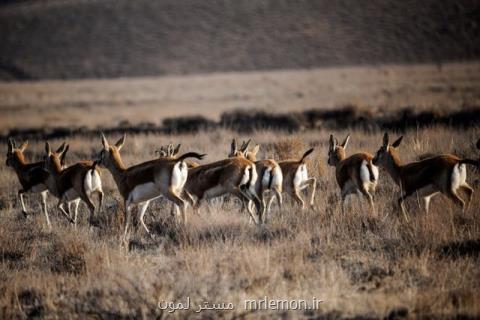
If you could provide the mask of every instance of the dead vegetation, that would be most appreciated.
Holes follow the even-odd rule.
[[[372,218],[361,201],[352,201],[352,210],[342,216],[333,169],[326,166],[329,131],[306,131],[294,135],[266,130],[247,135],[262,145],[259,158],[272,156],[276,159],[299,156],[310,146],[316,147],[308,168],[318,179],[315,210],[298,211],[288,199],[282,211],[273,206],[268,225],[261,228],[249,223],[247,215],[239,212],[240,205],[233,199],[210,202],[199,216],[190,215],[188,224],[184,229],[170,219],[169,206],[162,200],[155,200],[145,220],[155,238],[148,237],[138,225],[126,252],[119,244],[123,213],[119,195],[108,172],[101,170],[107,202],[99,217],[99,227],[89,228],[87,221],[87,208],[81,205],[77,230],[51,207],[53,228],[49,231],[34,196],[27,197],[27,205],[36,213],[23,220],[16,196],[16,178],[3,165],[0,169],[1,208],[0,213],[0,318],[42,317],[75,318],[187,317],[209,318],[221,315],[213,311],[195,312],[195,308],[170,314],[157,308],[159,300],[183,302],[189,296],[193,304],[212,302],[233,302],[236,310],[221,313],[226,318],[267,318],[280,315],[273,311],[244,311],[244,300],[265,297],[283,299],[310,299],[314,297],[324,300],[319,310],[281,311],[284,318],[378,318],[479,316],[480,262],[478,213],[480,205],[480,193],[476,190],[470,211],[463,213],[450,202],[440,196],[433,199],[429,215],[425,215],[414,198],[406,203],[412,219],[407,224],[394,205],[398,192],[385,172],[381,172],[379,186],[375,199],[379,218]],[[124,150],[125,163],[129,165],[155,157],[154,150],[168,142],[181,142],[186,149],[194,147],[208,154],[206,161],[213,161],[226,156],[231,138],[238,134],[231,131],[215,130],[200,135],[130,135]],[[479,158],[473,146],[480,133],[478,126],[463,130],[433,126],[418,130],[407,130],[402,150],[405,161],[414,160],[419,154],[445,152]],[[353,130],[348,155],[360,150],[374,152],[382,142],[381,134]],[[78,136],[69,141],[72,153],[67,160],[70,164],[101,147],[100,139]],[[31,157],[40,153],[43,146],[39,143],[31,143]],[[479,172],[468,167],[468,181],[479,180]],[[334,131],[334,135],[345,136],[346,131]],[[0,158],[4,163],[4,152]]]

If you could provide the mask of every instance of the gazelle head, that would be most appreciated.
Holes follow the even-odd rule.
[[[328,164],[332,166],[335,166],[343,160],[346,156],[345,150],[349,142],[350,138],[350,134],[347,135],[342,144],[339,144],[337,139],[333,137],[332,133],[330,136],[329,144],[328,159]]]
[[[178,144],[175,148],[172,143],[171,143],[166,146],[161,146],[160,149],[156,150],[155,153],[159,155],[160,158],[165,157],[171,157],[173,158],[177,156],[179,152],[181,145],[182,144]]]
[[[8,142],[8,148],[7,153],[6,166],[13,167],[18,163],[24,163],[25,161],[23,153],[25,149],[26,149],[28,145],[28,141],[24,141],[17,149],[15,141],[11,138],[10,138]]]
[[[46,155],[44,159],[44,167],[47,171],[52,172],[59,171],[65,167],[65,158],[69,148],[69,144],[68,146],[64,141],[62,144],[55,152],[52,152],[49,142],[45,142],[45,147]]]
[[[372,161],[374,165],[376,165],[384,167],[388,167],[392,165],[398,161],[398,154],[397,149],[401,143],[403,136],[400,136],[393,144],[389,145],[389,137],[388,133],[385,133],[383,139],[383,144],[376,153]]]
[[[248,149],[245,153],[246,158],[251,161],[254,162],[258,161],[257,160],[257,157],[256,157],[259,151],[260,146],[258,143],[254,148],[248,151]]]
[[[251,139],[250,138],[247,142],[243,141],[242,144],[242,145],[238,150],[236,139],[233,139],[231,145],[231,150],[228,156],[229,158],[236,157],[247,157],[247,149],[251,141]]]
[[[119,163],[121,163],[120,151],[124,144],[126,138],[126,134],[122,135],[124,136],[118,140],[114,145],[110,145],[103,132],[101,135],[103,148],[100,153],[99,159],[98,163],[103,166],[107,168],[111,168],[115,167]]]

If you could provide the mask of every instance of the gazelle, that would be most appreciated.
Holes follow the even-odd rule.
[[[43,166],[43,162],[27,163],[23,153],[28,145],[28,141],[23,142],[17,149],[14,139],[9,139],[8,144],[8,149],[7,153],[6,166],[11,167],[15,172],[22,188],[18,190],[18,194],[21,203],[23,216],[27,216],[27,212],[24,201],[24,194],[28,192],[36,193],[40,193],[42,198],[42,208],[46,218],[47,225],[50,227],[51,225],[47,209],[47,202],[48,190],[46,182],[49,175],[47,171],[44,170]]]
[[[193,152],[189,152],[177,158],[161,158],[141,163],[128,168],[124,165],[120,155],[120,151],[124,144],[126,135],[119,139],[115,145],[110,145],[102,133],[102,140],[103,148],[100,154],[100,163],[108,169],[112,175],[116,183],[118,189],[124,200],[125,208],[125,222],[124,239],[126,238],[128,230],[130,217],[130,206],[133,204],[139,204],[140,222],[148,234],[151,233],[145,224],[143,219],[147,208],[151,200],[163,195],[181,209],[183,223],[186,223],[186,216],[185,201],[181,196],[184,187],[187,180],[188,170],[187,166],[184,160],[191,157],[202,159],[205,155],[200,154]]]
[[[50,143],[46,142],[45,146],[46,156],[44,166],[50,175],[47,181],[51,193],[59,199],[58,207],[67,218],[76,225],[79,202],[83,200],[86,204],[90,212],[89,221],[92,225],[95,213],[95,206],[90,197],[97,192],[99,199],[99,207],[101,208],[103,201],[103,193],[100,175],[95,162],[89,161],[82,161],[65,168],[62,165],[69,148],[65,143],[55,152],[51,151]],[[72,202],[74,205],[74,216],[73,221],[63,205],[67,204],[68,212]]]
[[[403,164],[400,159],[398,153],[398,148],[403,138],[403,135],[390,145],[388,133],[384,133],[383,144],[377,152],[373,160],[374,164],[384,168],[400,188],[403,195],[398,199],[398,203],[404,216],[408,220],[403,203],[405,199],[416,192],[423,198],[426,212],[428,215],[430,198],[439,193],[443,193],[456,204],[462,207],[463,211],[467,210],[473,195],[473,190],[466,181],[466,168],[465,164],[478,165],[478,161],[467,159],[461,159],[453,155],[448,154],[440,155],[407,164]],[[468,202],[465,206],[465,201],[459,197],[458,190],[463,190],[468,196]]]
[[[254,204],[259,215],[258,223],[262,220],[261,214],[264,210],[263,205],[256,194],[255,185],[258,178],[255,164],[245,158],[234,157],[214,162],[209,164],[201,165],[189,169],[189,174],[185,189],[188,193],[197,197],[197,202],[193,204],[196,211],[204,200],[213,198],[228,194],[235,195],[247,203],[251,200]],[[252,220],[257,221],[253,213],[249,210]]]
[[[160,149],[155,151],[155,153],[159,155],[159,157],[173,157],[173,158],[177,157],[181,146],[181,144],[179,144],[175,147],[171,143],[165,146],[161,146]],[[189,169],[190,168],[191,168],[199,166],[198,162],[192,161],[185,161]]]
[[[279,207],[280,209],[282,206],[282,198],[281,191],[282,193],[283,175],[281,169],[277,162],[273,159],[257,160],[256,156],[261,146],[257,144],[253,149],[249,151],[248,147],[250,140],[243,142],[241,148],[238,150],[236,139],[232,140],[230,155],[229,153],[229,158],[236,157],[241,157],[246,158],[254,163],[256,168],[257,173],[260,178],[258,178],[255,184],[255,189],[256,193],[263,205],[264,211],[261,215],[263,222],[265,222],[268,212],[268,208],[266,207],[264,195],[271,190],[277,199]],[[249,201],[247,209],[251,212],[252,201]]]
[[[305,202],[299,193],[306,188],[310,188],[310,192],[309,203],[310,207],[314,207],[314,200],[316,189],[316,178],[309,178],[305,160],[315,150],[312,148],[307,150],[300,159],[294,159],[279,161],[278,164],[280,166],[283,176],[283,183],[282,187],[283,191],[290,195],[301,207],[303,211],[305,208]],[[274,200],[273,196],[268,203],[268,210],[269,210]]]
[[[189,165],[189,174],[187,183],[184,189],[184,195],[194,208],[196,213],[202,201],[208,199],[218,197],[227,194],[231,194],[235,195],[241,199],[243,203],[253,202],[261,214],[264,205],[259,206],[258,198],[254,187],[257,180],[257,172],[253,163],[244,158],[242,162],[232,159],[227,159],[204,165],[199,165],[196,163]],[[180,148],[180,144],[175,147],[171,144],[166,146],[162,146],[158,152],[161,157],[171,157],[175,158]],[[249,206],[248,211],[252,219],[256,221],[253,211]],[[196,203],[191,195],[196,195],[198,200]]]
[[[338,143],[337,139],[330,135],[328,157],[328,165],[336,167],[336,180],[341,190],[342,212],[345,212],[345,203],[348,196],[352,194],[363,194],[369,203],[372,213],[375,214],[375,209],[372,196],[376,188],[378,180],[378,168],[372,164],[373,155],[366,153],[357,153],[347,158],[345,151],[351,136],[348,134],[342,144]]]

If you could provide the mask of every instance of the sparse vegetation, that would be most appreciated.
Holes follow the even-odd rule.
[[[3,207],[0,211],[0,314],[2,318],[33,316],[58,317],[163,317],[167,313],[158,308],[158,300],[183,301],[190,296],[192,303],[213,302],[233,302],[237,309],[223,312],[226,317],[269,317],[274,311],[244,311],[244,299],[264,298],[296,299],[316,297],[325,301],[317,311],[284,311],[287,318],[317,317],[321,315],[336,318],[353,317],[378,318],[390,316],[479,316],[479,269],[480,229],[477,216],[480,205],[479,191],[475,193],[471,209],[465,214],[442,196],[434,198],[429,216],[425,215],[414,198],[406,203],[412,219],[407,223],[396,211],[394,201],[398,192],[387,175],[382,171],[375,201],[380,217],[372,218],[363,202],[352,200],[352,211],[343,216],[338,204],[339,194],[332,167],[322,169],[319,177],[315,210],[298,211],[289,201],[281,212],[274,206],[268,224],[261,228],[249,223],[247,215],[238,212],[240,206],[235,200],[215,201],[202,208],[199,217],[191,214],[186,229],[179,226],[169,218],[169,207],[161,200],[154,201],[146,221],[156,238],[150,239],[139,226],[132,236],[127,252],[120,245],[122,209],[119,195],[108,172],[102,172],[107,203],[99,218],[99,228],[88,227],[86,207],[81,206],[80,222],[76,230],[61,216],[52,214],[53,230],[48,229],[38,207],[30,196],[28,203],[35,213],[23,220],[16,197],[15,178],[3,165],[0,169]],[[174,136],[152,135],[131,135],[123,150],[126,163],[133,164],[153,157],[154,146],[167,141],[181,141],[185,148],[209,153],[208,161],[219,159],[228,153],[230,138],[236,134],[229,131],[213,131],[207,134]],[[464,156],[479,157],[472,144],[480,134],[479,127],[466,130],[440,129],[434,126],[417,132],[408,130],[402,148],[405,160],[414,160],[417,151],[434,153],[449,151]],[[266,131],[256,132],[248,136],[264,146],[260,152],[266,155],[298,156],[308,146],[316,146],[314,166],[323,167],[327,156],[329,131],[319,130],[291,135]],[[362,150],[375,151],[382,142],[381,133],[369,134],[354,130],[348,154]],[[84,150],[100,149],[101,141],[77,137],[70,141],[71,149],[70,163],[84,156]],[[207,310],[197,315],[193,310],[175,312],[174,317],[194,316],[208,318],[219,314]],[[469,180],[478,186],[478,172],[469,168]],[[43,148],[40,144],[32,144],[35,154]],[[344,136],[347,131],[334,131],[337,136]]]
[[[385,172],[381,171],[378,188],[374,198],[378,218],[370,216],[367,204],[352,198],[350,211],[343,216],[339,205],[340,191],[334,178],[334,169],[326,165],[329,134],[344,138],[349,131],[352,135],[347,155],[360,151],[375,152],[382,143],[382,129],[388,129],[393,138],[398,129],[405,137],[401,147],[403,161],[412,161],[427,154],[452,153],[462,157],[479,158],[475,143],[480,135],[476,105],[480,106],[479,63],[444,65],[441,70],[433,66],[388,66],[225,74],[160,78],[17,83],[0,83],[0,130],[3,137],[16,132],[17,142],[29,136],[30,142],[24,156],[31,161],[40,161],[45,151],[43,138],[48,137],[51,144],[57,146],[66,138],[70,146],[67,163],[96,158],[101,147],[99,131],[103,130],[115,142],[126,129],[128,139],[121,153],[125,164],[130,165],[158,157],[155,150],[168,143],[182,143],[182,149],[208,154],[203,163],[226,157],[233,137],[241,141],[251,138],[262,146],[256,158],[297,158],[312,146],[316,150],[308,158],[308,172],[318,179],[314,210],[299,211],[287,195],[282,211],[274,203],[266,226],[260,228],[248,222],[248,215],[239,212],[240,205],[235,198],[213,201],[200,209],[200,215],[190,214],[186,228],[182,228],[170,218],[170,204],[160,199],[152,202],[144,220],[155,237],[149,237],[138,223],[130,238],[128,248],[122,247],[123,205],[111,175],[104,168],[101,173],[106,202],[97,219],[97,227],[89,228],[87,208],[81,203],[77,228],[73,227],[55,208],[56,201],[49,197],[52,230],[47,227],[36,196],[26,196],[27,208],[31,213],[25,220],[17,195],[18,180],[10,168],[0,165],[0,319],[34,317],[57,318],[186,318],[272,318],[321,318],[480,317],[480,228],[478,214],[480,206],[480,172],[468,166],[468,180],[476,191],[469,211],[464,213],[443,196],[433,197],[429,215],[425,215],[414,196],[405,203],[411,216],[408,224],[398,212],[395,204],[399,191]],[[244,300],[266,297],[274,299],[323,299],[318,311],[244,311]],[[171,314],[158,308],[159,300],[183,302],[188,296],[193,306],[204,301],[235,304],[234,311],[179,311]],[[230,119],[236,126],[219,125],[222,113],[230,113],[243,106],[250,106],[262,112],[260,120],[242,110],[248,131],[238,127],[237,118]],[[283,117],[299,122],[299,130],[281,130],[281,123],[268,126],[270,120]],[[0,142],[0,163],[5,164],[6,141]],[[414,116],[423,114],[420,126]]]

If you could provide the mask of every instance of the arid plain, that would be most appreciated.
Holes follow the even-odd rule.
[[[434,197],[428,216],[419,205],[420,200],[413,196],[407,203],[410,221],[397,213],[396,201],[400,192],[385,171],[380,171],[379,186],[374,198],[378,213],[376,217],[371,216],[365,203],[353,199],[351,209],[342,215],[339,204],[340,192],[335,181],[334,168],[327,165],[328,139],[331,132],[341,140],[348,132],[352,136],[347,155],[362,151],[373,153],[381,146],[383,131],[343,128],[320,128],[293,132],[264,130],[246,134],[220,129],[177,135],[129,134],[121,154],[127,166],[155,158],[155,149],[168,143],[182,143],[182,150],[208,153],[203,163],[226,158],[232,138],[250,139],[261,145],[260,156],[277,159],[298,158],[308,147],[316,147],[308,162],[309,174],[317,178],[317,189],[314,208],[301,211],[286,195],[283,209],[273,206],[267,225],[261,227],[251,224],[234,199],[208,202],[196,216],[190,212],[187,227],[181,227],[170,218],[169,206],[162,198],[153,202],[147,213],[146,222],[155,235],[152,240],[138,224],[126,251],[120,244],[123,209],[121,199],[108,170],[101,171],[106,198],[105,205],[98,214],[99,227],[88,226],[86,206],[81,206],[80,223],[75,229],[57,211],[55,198],[48,198],[53,227],[49,230],[40,209],[39,195],[26,196],[31,215],[24,219],[17,196],[19,184],[13,171],[5,166],[6,141],[2,141],[0,177],[0,318],[36,316],[51,318],[77,318],[186,317],[209,318],[220,315],[227,318],[281,317],[288,318],[368,318],[480,316],[480,279],[479,170],[469,166],[467,179],[475,190],[470,209],[464,213],[443,196]],[[476,110],[480,107],[480,63],[458,64],[327,68],[323,69],[234,73],[107,80],[79,80],[0,83],[0,133],[5,136],[13,129],[69,127],[110,128],[122,123],[138,124],[144,122],[160,124],[164,118],[198,115],[215,120],[224,112],[239,109],[283,113],[313,109],[332,109],[350,106],[376,114],[393,112],[403,107],[446,113],[468,108]],[[405,135],[399,150],[403,162],[413,161],[425,153],[450,153],[475,159],[480,155],[474,144],[480,136],[480,125],[461,128],[433,125],[400,132],[390,131],[392,137]],[[271,299],[320,299],[324,301],[317,310],[244,310],[244,299],[261,299],[266,296]],[[65,137],[70,145],[67,164],[97,156],[101,148],[101,139],[81,136]],[[234,303],[235,310],[195,312],[195,308],[170,313],[159,308],[159,301],[184,301],[188,298],[194,303]],[[44,140],[30,139],[26,154],[28,161],[40,161],[44,154]],[[64,139],[50,140],[55,149]],[[121,136],[108,137],[115,141]]]

